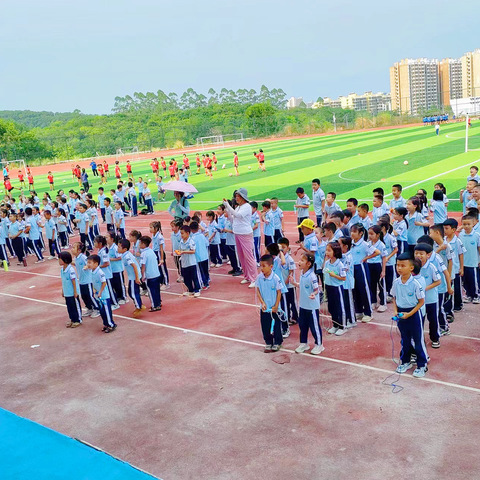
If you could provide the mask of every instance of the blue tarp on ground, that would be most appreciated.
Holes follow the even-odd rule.
[[[16,415],[0,408],[0,480],[58,480],[155,480],[155,477],[140,471],[129,465],[105,453],[29,420]]]

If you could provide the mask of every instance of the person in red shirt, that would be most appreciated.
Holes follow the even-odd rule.
[[[81,169],[79,165],[76,165],[75,170],[75,175],[77,179],[79,186],[82,186],[81,175]]]
[[[201,161],[198,152],[196,155],[196,163],[197,169],[196,174],[200,174],[201,165]]]
[[[109,166],[106,160],[104,160],[104,166],[105,176],[107,177],[111,176],[109,174]]]
[[[237,176],[239,176],[238,165],[239,164],[238,159],[238,155],[236,151],[233,152],[234,156],[234,160],[233,158],[234,163],[234,167],[236,175]]]
[[[47,177],[50,185],[50,189],[51,191],[54,190],[54,179],[53,175],[51,171],[49,171]]]
[[[126,167],[127,174],[132,174],[132,167],[129,160],[127,160]]]
[[[169,172],[171,180],[177,179],[176,178],[176,174],[175,165],[173,160],[172,159],[169,163]]]
[[[119,163],[117,160],[115,163],[115,176],[117,179],[118,181],[121,177],[121,173]]]
[[[189,171],[190,169],[190,165],[189,160],[186,154],[183,154],[183,165],[185,169]]]
[[[152,169],[153,174],[156,175],[158,172],[159,163],[157,159],[155,157],[150,164]]]
[[[217,171],[217,160],[215,152],[212,152],[212,156],[213,168],[214,171]]]
[[[73,179],[75,180],[77,178],[76,171],[76,166],[73,164],[71,164],[72,178]]]
[[[263,150],[261,149],[259,149],[259,153],[254,152],[254,155],[257,159],[259,164],[259,168],[263,171],[266,171],[265,166],[264,162],[265,162]]]
[[[21,188],[25,188],[24,174],[20,169],[18,172],[18,178],[20,182],[20,186]]]
[[[29,189],[32,190],[34,189],[34,179],[32,174],[30,173],[28,173],[27,177],[29,185]]]
[[[206,154],[206,159],[205,163],[206,173],[210,178],[213,178],[212,173],[212,160],[209,155],[210,154]]]
[[[166,163],[164,159],[164,157],[160,157],[160,164],[163,170],[163,175],[165,178],[167,169]]]
[[[29,166],[27,164],[26,166],[26,171],[27,175],[30,174],[31,174],[31,170]]]
[[[106,183],[105,173],[104,168],[102,164],[99,164],[97,167],[98,172],[101,178],[101,183],[104,184]]]
[[[8,176],[7,175],[4,179],[4,184],[5,190],[9,191],[7,192],[10,193],[13,189],[14,187],[12,185]]]

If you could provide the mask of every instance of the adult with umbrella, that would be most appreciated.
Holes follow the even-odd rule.
[[[169,213],[176,218],[184,219],[190,212],[189,202],[185,196],[185,193],[196,193],[197,189],[193,185],[183,181],[171,181],[164,185],[163,190],[170,190],[174,192],[175,200],[174,199],[168,209]]]
[[[223,198],[223,203],[232,221],[232,229],[235,236],[237,255],[244,273],[244,278],[241,282],[243,285],[249,283],[249,288],[254,288],[257,275],[256,261],[254,255],[254,247],[252,223],[251,217],[252,215],[252,209],[248,199],[248,191],[244,188],[239,188],[234,194],[236,205],[235,209],[231,206],[227,200]]]

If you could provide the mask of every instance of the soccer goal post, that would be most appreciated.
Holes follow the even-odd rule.
[[[130,160],[130,161],[138,159],[139,155],[139,151],[138,146],[133,146],[129,147],[125,147],[117,148],[116,151],[116,161],[125,161]]]
[[[469,113],[467,113],[465,117],[465,152],[472,151],[480,151],[480,112],[476,115]]]
[[[218,147],[216,146],[224,147],[226,143],[235,143],[244,141],[243,131],[238,133],[217,135],[202,137],[197,138],[197,145],[203,151],[207,149],[207,147]]]
[[[27,174],[26,161],[23,159],[18,159],[10,161],[4,159],[0,159],[0,164],[4,178],[7,171],[9,179],[16,178],[19,170],[23,171],[26,178]]]

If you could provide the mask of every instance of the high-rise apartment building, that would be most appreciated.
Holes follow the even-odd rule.
[[[455,100],[463,97],[462,88],[462,64],[461,59],[456,59],[446,58],[441,61],[439,65],[441,96],[442,105],[447,106],[451,105],[451,100]]]
[[[468,52],[460,58],[462,74],[462,96],[463,98],[480,96],[480,49],[477,49],[472,52]]]
[[[439,64],[438,60],[424,59],[405,59],[390,66],[390,74],[391,94],[392,110],[396,110],[404,113],[417,114],[430,109],[441,105],[440,93]]]

